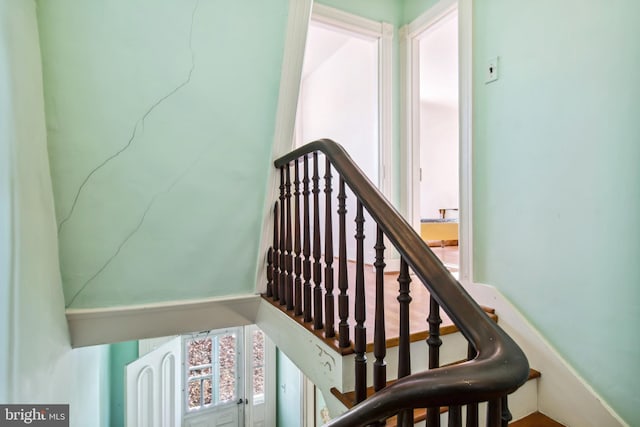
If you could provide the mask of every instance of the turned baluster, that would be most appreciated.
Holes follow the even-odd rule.
[[[400,264],[400,271],[398,279],[399,285],[399,294],[397,298],[399,305],[399,334],[398,357],[398,379],[410,375],[411,371],[410,350],[409,308],[412,299],[410,295],[410,284],[411,280],[409,274],[408,265],[402,256]],[[413,410],[409,409],[403,411],[398,414],[398,424],[402,426],[413,426]]]
[[[462,415],[461,406],[457,405],[450,405],[448,413],[448,427],[462,427]]]
[[[487,427],[501,427],[502,423],[502,398],[496,398],[488,401],[487,412]]]
[[[409,310],[409,305],[412,300],[410,293],[410,284],[411,280],[409,274],[408,265],[402,256],[400,264],[400,270],[398,279],[399,285],[399,294],[397,298],[399,305],[399,344],[398,351],[399,355],[398,364],[398,379],[411,374],[410,350]]]
[[[309,176],[308,155],[304,155],[304,162],[303,194],[304,202],[304,219],[303,223],[304,235],[303,253],[304,257],[303,266],[304,287],[303,304],[303,318],[304,322],[312,322],[311,294],[312,294],[310,279],[311,281],[311,265],[310,220],[310,207],[309,198],[310,192],[309,185],[310,181]]]
[[[273,263],[273,284],[272,288],[273,296],[273,300],[276,301],[279,299],[280,268],[280,264],[279,262],[280,258],[279,247],[279,220],[278,216],[279,210],[278,202],[276,200],[274,207],[274,221],[273,228],[274,226],[273,241],[273,251],[272,255]]]
[[[285,182],[286,216],[286,261],[287,259],[286,268],[287,271],[286,276],[286,288],[285,292],[286,306],[286,310],[293,310],[294,307],[293,302],[293,261],[292,238],[292,223],[291,200],[291,191],[290,168],[289,163],[285,167],[286,184]]]
[[[350,343],[349,326],[348,322],[349,310],[348,284],[347,263],[346,234],[346,200],[345,183],[342,177],[340,177],[339,185],[338,202],[339,228],[339,265],[338,280],[339,294],[338,298],[339,322],[339,347],[344,348],[349,347]]]
[[[375,361],[373,367],[373,376],[374,390],[378,391],[386,386],[386,361],[385,363],[386,349],[385,316],[384,307],[384,268],[386,265],[384,261],[384,239],[382,230],[378,224],[377,229],[377,235],[375,249],[375,260],[374,265],[376,273],[376,288],[375,311],[374,348]]]
[[[302,280],[301,276],[302,266],[301,241],[300,206],[300,179],[299,162],[297,159],[294,164],[295,180],[294,179],[295,211],[294,219],[295,225],[295,282],[294,291],[295,295],[294,302],[294,315],[298,316],[302,314],[303,310],[302,303]]]
[[[273,247],[269,247],[267,254],[267,276],[266,297],[273,297],[272,283],[273,285]]]
[[[360,201],[358,201],[356,215],[356,232],[355,236],[356,242],[356,283],[355,306],[355,319],[356,323],[354,329],[355,371],[355,396],[356,404],[366,399],[366,328],[364,324],[366,317],[364,270],[364,222],[363,207]]]
[[[472,403],[467,405],[466,416],[466,427],[478,427],[479,423],[478,407],[479,407],[478,403]],[[473,360],[477,354],[476,350],[470,342],[468,345],[468,351],[467,360]]]
[[[286,302],[285,287],[286,289],[286,262],[285,239],[285,182],[284,167],[280,167],[280,211],[279,246],[280,258],[279,297],[279,304],[283,306]]]
[[[325,171],[325,250],[325,336],[329,338],[335,336],[334,321],[334,307],[333,282],[334,278],[333,273],[333,239],[332,216],[332,187],[331,164],[328,158],[326,158]]]
[[[314,167],[313,180],[314,210],[314,240],[313,245],[314,269],[313,273],[314,287],[313,291],[314,311],[313,315],[314,319],[314,329],[318,330],[323,328],[322,298],[321,275],[321,261],[320,230],[319,195],[320,191],[319,186],[318,157],[318,153],[314,151],[313,156]]]
[[[429,337],[427,338],[427,342],[429,349],[429,361],[428,365],[430,369],[438,368],[440,366],[439,361],[439,349],[442,343],[440,336],[440,325],[442,321],[440,317],[440,307],[436,300],[431,295],[430,300],[430,311],[427,319],[429,326]],[[427,409],[427,425],[430,427],[440,427],[440,411],[438,407]]]

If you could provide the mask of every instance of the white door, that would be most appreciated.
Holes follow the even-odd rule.
[[[177,337],[126,366],[125,375],[125,395],[126,427],[176,427],[181,425],[181,356],[182,352],[181,343],[181,337]]]
[[[243,327],[212,331],[207,333],[184,337],[185,364],[185,394],[184,427],[215,427],[219,426],[236,427],[244,425],[244,407],[247,401],[244,396],[244,387],[243,350],[244,344]]]
[[[275,427],[274,383],[275,346],[256,325],[251,326],[225,329],[173,338],[159,346],[166,338],[140,341],[143,356],[126,367],[126,418],[128,427],[164,427],[175,426],[198,427],[229,426]]]

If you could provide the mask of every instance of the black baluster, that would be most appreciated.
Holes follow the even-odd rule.
[[[295,197],[295,273],[295,284],[294,288],[295,294],[294,311],[294,315],[297,316],[301,315],[303,311],[302,302],[302,279],[301,275],[302,267],[301,240],[301,229],[300,216],[301,212],[300,195],[300,179],[299,162],[297,159],[294,164],[295,179],[294,183]]]
[[[478,407],[478,403],[472,403],[467,405],[466,418],[466,427],[478,427],[479,423]],[[477,353],[475,349],[470,342],[468,345],[468,352],[467,359],[472,360],[476,357]]]
[[[319,186],[318,163],[318,153],[314,151],[313,156],[314,165],[313,184],[314,206],[314,241],[313,245],[314,267],[314,272],[313,277],[315,286],[313,291],[314,309],[313,318],[314,316],[314,329],[318,330],[323,328],[322,298],[321,275],[321,258],[320,235],[319,200],[319,195],[320,191]]]
[[[286,267],[287,271],[286,282],[286,289],[285,293],[286,299],[286,310],[293,310],[294,306],[293,301],[293,284],[294,280],[293,275],[293,256],[292,233],[292,223],[291,200],[291,191],[290,166],[288,163],[285,168],[286,184],[285,183],[286,195],[286,258],[287,262]]]
[[[328,158],[326,158],[325,169],[325,261],[325,337],[335,337],[334,321],[335,317],[334,310],[333,279],[334,281],[333,270],[333,239],[332,216],[332,201],[331,164]]]
[[[449,406],[448,417],[448,427],[462,427],[462,415],[461,406],[457,405]]]
[[[366,328],[364,324],[366,317],[364,270],[364,222],[363,207],[359,199],[357,205],[356,220],[356,231],[355,238],[357,242],[356,257],[356,284],[355,307],[355,316],[356,324],[354,328],[355,372],[355,396],[356,404],[366,399]]]
[[[273,262],[273,284],[272,288],[273,294],[273,300],[276,301],[279,299],[280,268],[279,236],[279,219],[278,215],[279,211],[279,206],[276,200],[274,207],[274,223],[273,246],[273,256],[272,254]]]
[[[310,192],[309,185],[310,181],[309,176],[308,159],[308,155],[304,155],[304,162],[303,194],[304,198],[304,222],[303,226],[304,230],[304,239],[303,250],[304,258],[303,265],[304,287],[303,306],[304,322],[312,322],[311,294],[312,294],[310,279],[311,281],[311,263],[310,212],[310,205],[309,200]]]
[[[501,417],[502,399],[500,398],[489,400],[487,410],[487,427],[501,427],[502,421]]]
[[[269,247],[267,254],[267,276],[266,297],[273,297],[273,275],[274,271],[273,266],[273,247]]]
[[[386,386],[386,361],[385,363],[386,349],[385,316],[384,305],[384,269],[385,265],[384,258],[384,249],[385,249],[382,229],[377,225],[377,235],[375,249],[376,254],[374,265],[376,272],[375,328],[374,331],[374,351],[375,361],[373,367],[373,376],[374,390],[378,391]]]
[[[427,319],[429,326],[429,337],[427,338],[427,342],[429,349],[429,369],[437,368],[440,366],[439,361],[439,349],[442,343],[440,336],[440,325],[442,321],[440,317],[440,308],[436,300],[431,295],[430,300],[430,311]],[[437,407],[427,409],[427,425],[430,427],[440,427],[440,409]]]
[[[286,260],[285,237],[285,188],[284,167],[280,167],[280,172],[281,181],[280,190],[280,217],[279,240],[280,258],[279,297],[279,305],[286,305],[286,296],[285,292],[286,284]]]
[[[348,281],[347,264],[346,233],[346,200],[345,183],[342,177],[340,177],[339,185],[338,204],[339,224],[339,262],[338,283],[339,291],[338,301],[340,322],[339,323],[339,347],[345,348],[350,346],[350,339],[348,319],[349,313]]]
[[[411,280],[409,275],[408,266],[404,258],[402,256],[400,266],[400,271],[398,279],[399,285],[399,294],[397,298],[399,305],[399,334],[398,357],[398,379],[411,374],[410,347],[409,310],[409,305],[412,300],[409,287]],[[414,426],[413,409],[407,409],[398,414],[399,425],[405,426]]]
[[[412,300],[409,286],[411,281],[408,270],[408,266],[404,258],[401,258],[400,271],[398,279],[399,285],[399,294],[397,298],[399,305],[399,341],[398,352],[399,356],[398,363],[398,379],[411,374],[410,350],[409,310],[409,305]]]

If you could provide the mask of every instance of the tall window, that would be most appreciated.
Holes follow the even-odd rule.
[[[252,332],[252,355],[251,359],[252,389],[253,404],[256,405],[263,403],[265,399],[265,338],[264,333],[258,329]]]

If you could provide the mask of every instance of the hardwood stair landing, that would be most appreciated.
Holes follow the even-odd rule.
[[[415,276],[411,275],[410,292],[412,299],[410,306],[410,342],[425,340],[428,336],[428,324],[426,319],[429,314],[429,304],[430,296],[428,290]],[[399,314],[397,273],[384,273],[384,282],[385,330],[387,348],[398,346],[399,328]],[[285,306],[279,301],[274,301],[263,294],[262,297],[322,340],[337,352],[346,355],[354,353],[353,345],[341,349],[338,344],[338,326],[339,322],[337,297],[338,289],[334,288],[335,307],[334,320],[336,336],[327,338],[323,330],[313,330],[313,322],[303,322],[303,315],[295,316],[293,311],[287,311]],[[373,352],[375,304],[367,304],[365,325],[367,336],[367,352]],[[372,266],[367,265],[365,269],[365,285],[366,301],[375,301],[375,273]],[[444,312],[440,309],[442,320],[439,334],[444,335],[459,332],[457,328]],[[354,325],[353,314],[353,306],[355,299],[355,286],[351,282],[348,291],[350,316],[349,320],[351,331]],[[348,276],[351,280],[355,276],[355,262],[348,262]],[[493,308],[483,307],[484,311],[497,323],[498,319]],[[338,269],[334,268],[334,283],[338,283]]]

